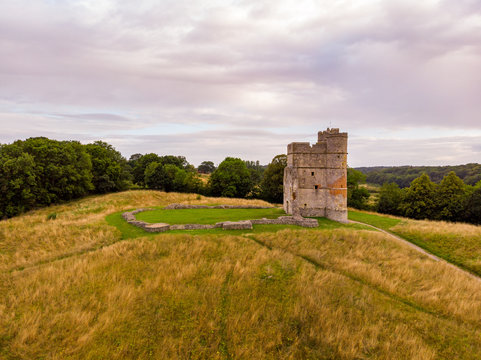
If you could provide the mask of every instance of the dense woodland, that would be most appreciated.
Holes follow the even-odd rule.
[[[282,202],[282,172],[286,162],[285,155],[277,156],[271,165],[267,166],[260,165],[258,161],[244,161],[240,159],[228,157],[217,167],[210,161],[204,161],[197,169],[182,156],[150,154],[133,154],[128,161],[109,144],[99,141],[85,145],[75,141],[57,141],[42,137],[38,137],[12,143],[0,145],[0,219],[9,218],[31,209],[67,201],[89,195],[141,188],[229,197],[260,198],[273,202]],[[201,174],[211,174],[207,182],[202,180]]]
[[[372,184],[382,185],[386,183],[396,183],[402,188],[409,187],[412,181],[425,173],[429,176],[432,181],[439,184],[446,175],[452,171],[468,185],[474,185],[480,181],[481,181],[481,164],[473,163],[468,164],[453,166],[411,166],[389,167],[365,167],[355,168],[365,174],[367,183]]]
[[[273,203],[283,203],[283,174],[287,161],[286,155],[276,155],[268,166],[262,165],[257,161],[245,161],[238,158],[228,157],[216,167],[212,161],[203,161],[197,169],[182,156],[150,154],[133,154],[128,161],[113,146],[101,141],[85,145],[75,141],[59,141],[39,137],[0,146],[0,219],[9,218],[31,209],[67,201],[88,195],[122,191],[128,189],[153,189],[171,192],[195,193],[214,196],[263,199]],[[470,182],[465,182],[452,171],[445,174],[437,184],[424,173],[410,181],[409,186],[404,188],[389,177],[389,169],[370,170],[367,175],[355,169],[348,169],[348,205],[355,208],[376,210],[380,212],[420,219],[430,219],[481,223],[481,181],[471,184],[473,180],[481,176],[481,165],[469,164],[455,168]],[[382,173],[392,180],[383,182],[378,202],[368,205],[370,194],[368,190],[359,185]],[[416,169],[415,174],[421,168],[397,168],[398,169]],[[406,170],[409,177],[414,174]],[[209,174],[208,179],[201,174]]]

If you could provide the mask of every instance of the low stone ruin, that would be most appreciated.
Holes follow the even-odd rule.
[[[138,227],[148,232],[164,232],[170,230],[196,230],[220,228],[227,230],[242,229],[252,229],[252,225],[264,224],[269,225],[275,224],[282,225],[296,225],[309,228],[318,227],[318,221],[315,219],[304,218],[299,216],[281,216],[275,219],[269,219],[265,218],[248,220],[219,222],[213,225],[209,224],[176,224],[172,225],[165,223],[149,223],[142,221],[136,219],[135,215],[139,212],[156,210],[152,208],[142,208],[137,210],[122,213],[122,217],[130,224]],[[216,206],[195,205],[171,204],[163,209],[200,209],[204,208],[227,209],[265,209],[270,207],[250,206],[220,205]]]
[[[172,209],[267,209],[272,207],[270,207],[250,205],[240,205],[242,206],[234,205],[215,205],[211,206],[205,205],[195,205],[183,204],[173,203],[163,208],[167,210]]]

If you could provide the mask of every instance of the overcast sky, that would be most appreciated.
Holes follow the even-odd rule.
[[[133,152],[184,155],[193,165],[207,159],[218,163],[228,155],[268,163],[276,154],[285,153],[287,143],[295,141],[316,141],[318,131],[331,126],[349,132],[349,166],[391,165],[437,165],[481,162],[481,0],[432,1],[428,0],[345,1],[269,0],[166,0],[144,1],[114,0],[0,0],[0,144],[39,135],[61,140],[80,140],[83,144],[100,139],[113,145],[128,158]]]

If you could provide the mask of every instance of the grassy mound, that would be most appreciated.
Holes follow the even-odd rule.
[[[234,221],[256,219],[264,218],[273,219],[286,214],[281,208],[270,208],[268,209],[177,209],[173,210],[157,209],[156,210],[143,212],[136,214],[136,219],[151,223],[185,224],[214,224],[223,221]]]
[[[378,232],[327,222],[317,229],[284,228],[268,232],[255,229],[249,232],[147,234],[122,241],[122,232],[104,219],[127,210],[149,206],[162,206],[176,202],[198,204],[221,203],[262,205],[266,203],[241,200],[204,198],[197,200],[195,195],[133,191],[90,198],[29,213],[24,216],[0,222],[0,359],[98,359],[172,359],[176,358],[213,359],[243,358],[248,359],[477,359],[481,358],[481,283],[449,266],[432,260]],[[56,219],[47,220],[47,215],[57,213]]]

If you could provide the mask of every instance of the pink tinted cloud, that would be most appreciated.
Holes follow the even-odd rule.
[[[422,125],[438,128],[466,128],[467,132],[481,130],[481,44],[481,5],[479,1],[439,2],[395,1],[319,2],[312,8],[312,2],[282,0],[278,2],[244,1],[227,4],[223,1],[194,2],[182,1],[156,2],[100,1],[40,1],[32,3],[20,0],[0,5],[0,121],[6,121],[9,113],[20,119],[17,126],[26,126],[37,113],[58,134],[69,134],[71,121],[75,118],[75,134],[96,135],[99,128],[110,128],[108,114],[129,119],[114,126],[120,131],[148,128],[155,124],[181,123],[189,125],[195,134],[198,127],[208,123],[217,131],[244,128],[259,131],[264,143],[271,143],[270,132],[295,133],[297,127],[314,132],[333,122],[355,134],[362,134],[365,128],[395,129]],[[2,135],[8,140],[20,133],[13,125]],[[451,149],[463,159],[476,156],[474,152],[469,156],[458,148]],[[199,132],[205,144],[216,143],[207,133]],[[378,143],[394,153],[396,149],[378,139]],[[111,133],[110,137],[122,144],[121,137]],[[57,114],[65,115],[63,119],[47,120]],[[250,144],[244,141],[244,152],[249,153]],[[182,134],[175,138],[180,142]]]

